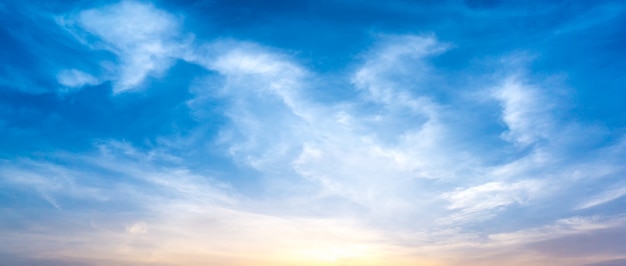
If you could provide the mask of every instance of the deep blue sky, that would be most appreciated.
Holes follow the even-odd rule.
[[[0,4],[0,218],[0,261],[37,265],[209,265],[378,265],[394,261],[394,265],[609,265],[626,259],[626,215],[626,163],[626,4],[622,1],[501,1],[497,0],[401,1],[201,1],[6,1]]]

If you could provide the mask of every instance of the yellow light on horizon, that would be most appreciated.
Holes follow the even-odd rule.
[[[297,250],[294,254],[295,257],[306,261],[326,263],[335,263],[339,261],[354,260],[364,260],[371,259],[376,253],[371,249],[364,246],[354,245],[350,246],[335,245],[331,246],[321,247],[316,247]]]

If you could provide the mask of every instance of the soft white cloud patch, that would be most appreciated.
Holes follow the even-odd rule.
[[[425,81],[431,74],[431,69],[424,59],[441,53],[448,49],[448,45],[438,41],[432,36],[388,36],[381,42],[380,46],[366,54],[366,60],[363,65],[353,76],[352,81],[357,88],[364,90],[367,100],[393,106],[422,110],[426,107],[423,98],[416,97],[411,91],[419,91],[424,89]]]
[[[588,217],[574,216],[560,219],[548,224],[512,232],[508,232],[488,235],[493,242],[489,244],[496,245],[524,244],[571,235],[591,233],[596,230],[600,230],[620,227],[626,225],[626,218],[622,216],[612,217],[592,216]]]
[[[100,8],[86,10],[79,13],[70,21],[87,32],[99,38],[103,42],[94,46],[104,45],[100,47],[109,50],[119,56],[120,64],[115,75],[114,92],[118,93],[138,87],[147,76],[159,74],[166,70],[183,49],[183,45],[179,41],[179,24],[177,18],[170,14],[156,8],[150,4],[126,1]]]
[[[222,79],[219,87],[209,84],[200,84],[191,90],[199,97],[189,103],[198,116],[202,114],[206,98],[218,97],[230,103],[223,113],[230,119],[230,125],[220,132],[220,143],[226,146],[231,156],[238,161],[267,172],[281,172],[288,171],[287,163],[290,157],[295,155],[303,138],[308,137],[307,112],[307,103],[301,99],[300,92],[304,86],[302,82],[307,73],[299,66],[293,63],[286,57],[254,44],[230,41],[217,41],[217,42],[201,47],[193,57],[187,59],[220,74]]]
[[[101,81],[97,78],[87,73],[74,69],[67,69],[60,71],[57,75],[57,81],[62,85],[73,89],[78,88],[85,86],[91,86],[99,84]]]
[[[148,232],[148,227],[146,223],[142,221],[143,222],[138,222],[126,227],[126,231],[130,234],[144,234]]]
[[[543,99],[538,88],[524,83],[523,81],[516,77],[508,77],[499,88],[494,91],[494,97],[501,102],[503,110],[502,113],[502,118],[509,130],[502,136],[506,140],[524,146],[549,138],[555,122],[551,117],[550,112],[553,107],[551,103]]]
[[[620,198],[626,195],[626,186],[622,186],[612,189],[608,190],[593,197],[590,200],[579,205],[576,209],[585,209],[590,208],[607,203]]]
[[[535,180],[525,180],[515,183],[491,182],[473,187],[455,190],[454,192],[445,193],[441,196],[450,202],[448,209],[457,210],[461,212],[440,221],[445,222],[453,222],[457,220],[489,219],[494,214],[490,211],[501,209],[512,204],[525,204],[529,201],[537,197],[537,193],[541,191],[541,181]]]

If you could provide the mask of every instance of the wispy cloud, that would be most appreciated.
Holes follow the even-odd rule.
[[[621,186],[621,187],[614,188],[597,195],[590,200],[579,205],[576,209],[583,209],[590,208],[607,203],[620,198],[626,195],[626,187]]]
[[[57,79],[60,84],[67,87],[71,89],[79,88],[88,85],[96,85],[101,82],[95,77],[87,73],[74,69],[64,70],[60,71],[57,75]]]
[[[520,182],[511,184],[492,182],[464,189],[457,189],[456,191],[443,194],[443,198],[450,201],[449,209],[461,210],[460,217],[454,217],[451,219],[467,219],[472,216],[479,219],[486,219],[490,218],[490,211],[505,207],[512,204],[523,204],[535,197],[538,192],[542,190],[540,181],[534,180],[525,180]]]
[[[163,157],[153,152],[147,153],[136,151],[124,143],[103,143],[99,152],[86,156],[61,155],[56,163],[50,162],[42,163],[26,162],[19,166],[9,162],[0,168],[3,185],[24,185],[44,188],[60,201],[58,211],[64,213],[60,219],[43,224],[35,220],[21,229],[1,234],[0,238],[7,240],[10,245],[1,245],[3,249],[18,254],[28,253],[33,258],[91,264],[100,261],[122,265],[160,263],[171,265],[202,263],[253,263],[287,265],[305,259],[313,263],[332,263],[344,260],[360,261],[365,265],[373,265],[396,255],[408,256],[402,248],[386,245],[379,232],[366,228],[351,219],[330,219],[286,217],[267,215],[257,212],[222,185],[210,182],[210,178],[186,173],[178,167],[165,167],[155,162],[164,159],[175,165],[169,156]],[[86,212],[74,206],[73,200],[95,198],[98,202],[84,204],[101,207],[110,204],[126,205],[125,210],[111,211],[96,209]],[[57,182],[58,175],[49,174],[32,177],[32,172],[41,171],[65,173],[73,182]],[[64,164],[71,161],[81,161],[85,169],[67,168]],[[70,239],[81,247],[68,246],[64,243]],[[50,225],[57,229],[57,233],[48,231]],[[100,168],[98,172],[89,172],[95,168]],[[74,190],[81,193],[70,193]]]
[[[106,49],[119,56],[120,63],[111,75],[115,83],[113,91],[117,93],[138,88],[147,76],[157,76],[170,67],[175,59],[183,52],[184,43],[181,34],[178,18],[149,4],[131,1],[123,1],[119,3],[99,8],[85,10],[61,20],[61,24],[73,31],[79,31],[76,36],[81,36],[87,44],[95,48]],[[94,43],[92,35],[97,38]]]

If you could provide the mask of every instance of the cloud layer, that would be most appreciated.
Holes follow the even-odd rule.
[[[44,134],[47,127],[69,132],[73,125],[82,132],[98,131],[97,124],[118,126],[121,133],[80,137],[90,144],[72,149],[55,148],[22,154],[2,153],[0,167],[1,198],[7,199],[0,228],[0,256],[17,263],[80,265],[188,265],[192,264],[253,265],[427,265],[609,265],[626,257],[621,240],[604,237],[624,234],[625,220],[623,211],[626,140],[621,129],[577,117],[573,98],[577,91],[561,73],[537,72],[533,54],[521,51],[477,55],[470,60],[463,59],[464,45],[473,45],[444,32],[390,34],[373,34],[354,56],[329,71],[305,60],[301,54],[265,43],[233,37],[208,36],[180,12],[169,12],[157,4],[126,1],[47,15],[74,45],[95,56],[83,64],[60,64],[50,75],[60,89],[43,96],[29,96],[33,92],[8,88],[6,94],[30,104],[21,106],[2,103],[7,115],[0,117],[0,132],[7,136],[37,136],[43,144],[57,140]],[[500,8],[501,16],[518,16],[517,7],[491,2],[468,2],[460,11],[479,18],[485,9]],[[82,109],[114,121],[68,118]],[[574,32],[623,16],[613,14],[605,19],[566,28]],[[598,251],[573,244],[587,239],[608,247]],[[149,121],[164,125],[169,131],[148,132]],[[34,127],[36,116],[44,126]]]

